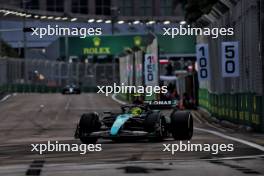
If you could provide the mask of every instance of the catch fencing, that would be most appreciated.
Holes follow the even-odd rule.
[[[96,63],[87,63],[73,62],[71,63],[54,61],[42,60],[33,59],[33,60],[25,59],[16,59],[10,58],[8,59],[0,58],[0,92],[6,91],[9,92],[60,92],[62,87],[68,84],[73,84],[80,85],[83,91],[87,92],[92,91],[97,91],[96,86],[109,85],[113,85],[114,82],[119,82],[119,72],[117,64],[107,63],[102,64]]]
[[[263,78],[263,55],[261,58],[260,41],[262,32],[260,26],[262,26],[260,19],[260,14],[263,14],[259,7],[259,1],[255,0],[250,1],[240,0],[216,21],[209,25],[210,28],[219,27],[224,27],[226,26],[234,28],[234,35],[227,37],[220,36],[216,40],[209,37],[201,36],[197,37],[197,43],[208,43],[209,47],[209,53],[211,73],[211,79],[206,81],[200,81],[199,104],[210,111],[217,118],[231,121],[236,123],[253,127],[256,131],[264,131],[264,109],[263,111],[264,104],[263,91],[264,87]],[[223,41],[239,41],[239,63],[240,67],[239,70],[240,74],[239,77],[226,78],[222,77],[220,65],[221,65],[221,52],[220,48]]]

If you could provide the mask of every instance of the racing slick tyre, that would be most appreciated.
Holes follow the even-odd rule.
[[[191,113],[186,111],[174,111],[171,115],[171,131],[172,135],[175,140],[189,140],[192,138],[193,134],[193,119]]]
[[[167,135],[166,127],[166,123],[165,119],[159,112],[155,112],[148,115],[145,121],[145,128],[147,132],[155,134],[154,135],[154,136],[148,139],[155,142],[156,140],[158,142],[163,140]]]
[[[96,143],[97,139],[98,138],[93,137],[89,137],[90,133],[94,132],[99,130],[101,126],[101,124],[99,120],[99,116],[95,113],[91,113],[87,114],[83,114],[79,122],[79,137],[82,143],[88,144],[92,144]]]

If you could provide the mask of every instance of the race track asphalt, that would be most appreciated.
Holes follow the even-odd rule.
[[[75,129],[81,114],[86,112],[95,111],[101,113],[104,111],[119,111],[120,105],[109,97],[92,93],[90,94],[72,95],[50,94],[14,94],[4,101],[0,102],[0,175],[10,176],[25,175],[53,175],[60,176],[73,175],[77,176],[82,175],[123,175],[127,174],[140,175],[212,175],[216,176],[221,175],[264,175],[264,150],[261,143],[257,144],[245,135],[225,129],[221,129],[208,124],[197,115],[197,112],[192,112],[194,116],[195,131],[191,143],[200,144],[234,144],[234,151],[230,152],[220,152],[214,155],[210,152],[199,151],[181,152],[177,152],[173,155],[169,152],[164,152],[163,144],[179,144],[179,141],[174,141],[171,137],[162,142],[156,142],[142,141],[118,143],[107,140],[100,139],[98,143],[102,144],[102,151],[98,152],[89,152],[84,155],[80,155],[79,152],[46,152],[42,155],[31,151],[31,144],[36,144],[47,143],[47,141],[71,144],[81,144],[79,140],[74,138]]]

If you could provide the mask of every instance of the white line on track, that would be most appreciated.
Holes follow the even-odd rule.
[[[120,104],[124,104],[122,105],[128,104],[126,102],[119,100],[116,98],[116,94],[113,94],[112,97],[112,99]]]
[[[11,97],[10,93],[9,95],[7,95],[0,100],[0,102],[4,102],[5,101],[9,98]]]
[[[264,155],[249,155],[247,156],[241,156],[227,157],[217,158],[217,160],[228,160],[243,159],[253,159],[261,157],[264,157]],[[207,159],[210,160],[216,160],[214,159]]]
[[[72,99],[70,98],[69,98],[66,105],[64,109],[67,111],[69,109],[70,105]]]
[[[249,146],[262,151],[264,152],[264,147],[255,143],[251,142],[241,139],[229,136],[219,132],[206,129],[200,128],[196,128],[198,127],[194,128],[195,129],[199,131],[200,131],[212,134],[226,139],[238,142]]]

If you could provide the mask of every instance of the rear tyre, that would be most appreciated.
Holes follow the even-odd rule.
[[[89,135],[93,132],[100,130],[101,124],[99,120],[99,118],[97,114],[95,113],[90,113],[88,114],[83,114],[79,122],[79,137],[82,143],[88,144],[92,144],[96,143],[97,139],[96,137],[89,137]]]
[[[157,142],[158,142],[163,140],[167,135],[166,127],[166,123],[165,118],[159,113],[161,112],[157,112],[149,114],[145,121],[145,127],[146,131],[153,134],[153,137],[148,138],[152,141]]]
[[[193,119],[191,113],[186,111],[174,111],[171,115],[171,131],[172,135],[175,140],[189,140],[192,138],[193,134]]]

